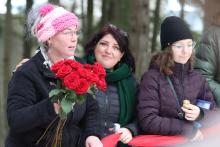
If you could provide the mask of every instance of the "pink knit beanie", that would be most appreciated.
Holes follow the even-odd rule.
[[[51,4],[47,4],[43,6],[39,9],[40,19],[40,21],[36,24],[34,29],[34,33],[40,43],[41,41],[42,43],[46,41],[57,33],[64,30],[65,29],[72,26],[76,26],[78,29],[79,25],[79,21],[78,17],[74,14],[68,11],[61,7],[57,7]]]

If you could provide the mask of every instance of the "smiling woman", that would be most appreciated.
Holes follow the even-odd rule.
[[[113,37],[111,34],[107,34],[109,35],[104,36],[98,43],[95,50],[94,54],[96,55],[96,60],[102,64],[106,69],[113,69],[113,68],[121,59],[124,53],[123,54],[120,50],[120,48],[117,42]]]
[[[121,142],[119,146],[125,146],[132,138],[134,136],[138,134],[138,127],[135,118],[136,100],[136,96],[138,84],[134,76],[135,68],[134,59],[130,51],[129,45],[129,41],[127,33],[118,28],[112,24],[108,24],[103,27],[95,34],[93,36],[85,46],[86,52],[86,58],[88,63],[98,62],[105,68],[106,72],[107,90],[103,92],[104,91],[97,91],[96,95],[96,99],[99,106],[99,110],[98,115],[100,118],[100,125],[98,131],[100,131],[101,138],[106,136],[115,132],[120,133],[119,139]]]

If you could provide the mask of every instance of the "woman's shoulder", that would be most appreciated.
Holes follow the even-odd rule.
[[[190,73],[191,76],[196,76],[202,78],[203,78],[203,76],[201,72],[202,71],[200,71],[197,69],[192,69],[192,71]]]
[[[142,77],[143,78],[151,77],[152,78],[156,78],[162,75],[159,70],[160,69],[154,68],[150,68],[146,71],[145,71]]]
[[[163,76],[163,75],[158,69],[154,68],[150,68],[149,70],[144,73],[141,79],[140,85],[146,84],[149,85],[149,84],[152,85],[152,84],[154,85],[160,82],[160,81]]]
[[[197,81],[200,82],[198,81],[203,82],[205,81],[205,77],[202,75],[201,71],[197,70],[198,69],[194,69],[190,72],[189,77],[191,80],[192,81]]]
[[[33,73],[37,73],[35,72],[39,69],[37,68],[43,65],[43,61],[42,58],[44,57],[41,57],[40,53],[38,53],[36,54],[21,66],[19,67],[15,73],[22,73],[26,74]]]

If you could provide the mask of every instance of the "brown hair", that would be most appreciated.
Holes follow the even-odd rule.
[[[160,72],[166,75],[167,76],[169,76],[173,74],[173,70],[175,62],[174,62],[172,49],[171,46],[168,46],[168,47],[164,49],[165,50],[159,52],[154,55],[153,56],[151,60],[150,65],[152,65],[158,67]],[[193,68],[194,57],[194,53],[193,52],[189,60],[188,61],[190,68],[191,71]]]

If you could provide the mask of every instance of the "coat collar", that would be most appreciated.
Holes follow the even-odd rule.
[[[46,63],[45,65],[45,60],[43,56],[40,51],[36,54],[36,55],[34,59],[38,68],[40,72],[42,72],[43,75],[47,78],[51,78],[55,79],[55,75],[54,74],[50,69],[50,68]]]
[[[46,61],[41,52],[42,51],[38,51],[35,56],[34,61],[35,61],[38,68],[40,72],[42,72],[43,75],[47,78],[49,78],[56,79],[55,75],[50,69],[49,65],[45,63],[47,62],[44,61]],[[84,63],[86,62],[80,58],[74,56],[75,60],[83,64]]]
[[[173,70],[174,77],[175,76],[178,78],[182,77],[182,76],[187,74],[190,70],[190,67],[188,62],[185,64],[175,63]]]

